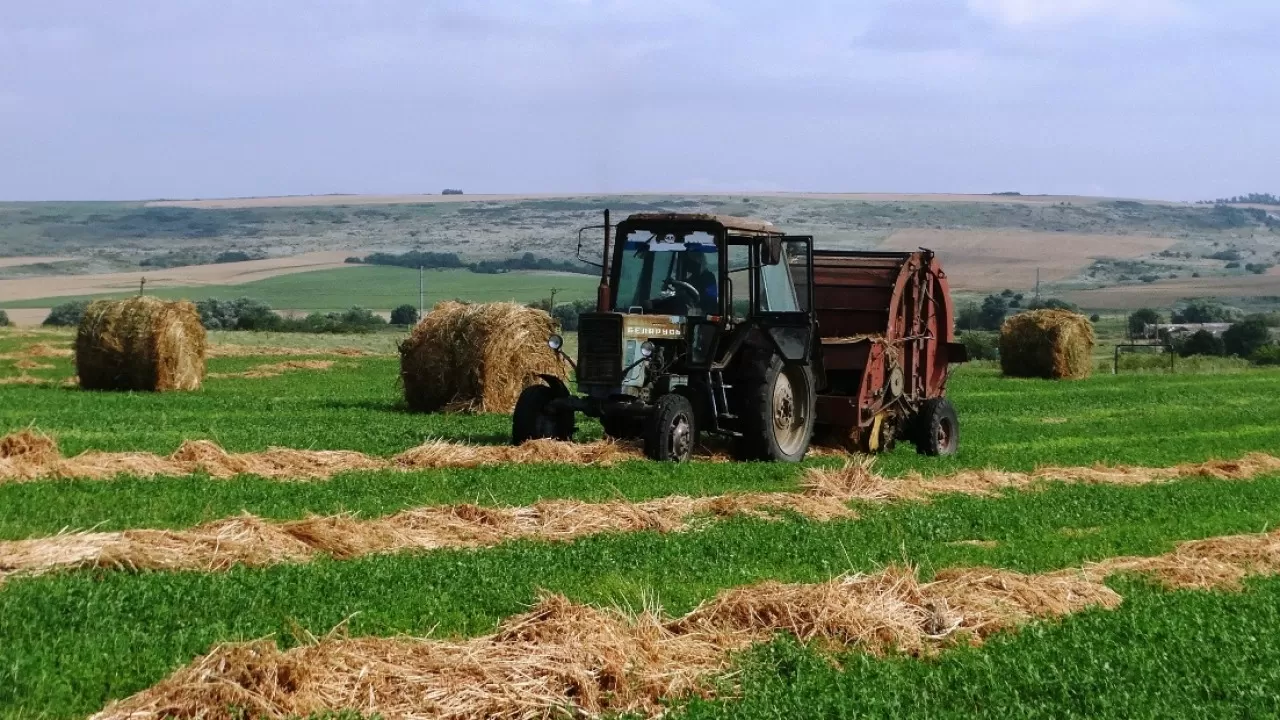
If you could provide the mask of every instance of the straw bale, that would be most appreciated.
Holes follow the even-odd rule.
[[[511,413],[522,389],[537,382],[540,374],[567,378],[563,362],[545,343],[556,328],[549,313],[514,303],[465,304],[451,301],[438,304],[423,318],[400,346],[402,382],[408,407],[417,412],[462,411]]]
[[[120,301],[100,300],[90,304],[79,326],[75,347],[75,360],[81,388],[96,390],[133,390],[162,391],[199,389],[205,372],[205,332],[195,305],[187,301],[169,302],[150,297],[140,296]]]
[[[1001,330],[1000,341],[1000,356],[1002,371],[1006,376],[1057,379],[1083,379],[1089,377],[1093,368],[1092,353],[1095,340],[1092,323],[1082,315],[1062,310],[1037,310],[1014,315],[1006,320]]]

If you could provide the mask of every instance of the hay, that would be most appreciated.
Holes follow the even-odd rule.
[[[79,326],[75,346],[75,362],[81,388],[95,390],[131,390],[162,391],[199,389],[205,372],[205,332],[195,306],[187,301],[167,302],[150,297],[140,296],[120,301],[99,300],[89,304]]]
[[[1037,619],[1063,617],[1091,608],[1115,609],[1123,599],[1101,581],[1115,572],[1151,572],[1173,587],[1233,589],[1244,575],[1280,573],[1280,530],[1269,534],[1227,537],[1182,543],[1173,553],[1151,558],[1120,558],[1079,568],[1031,575],[993,568],[946,568],[926,583],[912,570],[893,566],[877,573],[849,575],[814,584],[765,583],[727,590],[680,618],[666,618],[658,607],[633,613],[583,606],[557,595],[543,595],[529,612],[506,619],[492,635],[455,641],[420,638],[348,638],[338,631],[283,652],[272,639],[222,645],[148,689],[109,705],[92,720],[222,719],[242,716],[277,718],[308,716],[344,710],[390,718],[535,718],[635,713],[654,717],[662,714],[670,701],[691,695],[711,696],[719,686],[710,681],[731,668],[732,654],[784,632],[832,652],[853,649],[877,655],[901,652],[927,657],[956,644],[979,644],[996,633],[1014,630]]]
[[[0,385],[37,385],[52,382],[48,379],[24,374],[13,376],[0,377]]]
[[[438,303],[419,323],[399,347],[401,358],[401,378],[408,407],[417,412],[460,411],[511,413],[522,389],[538,381],[539,373],[567,378],[562,361],[545,344],[556,328],[549,313],[513,303],[466,304],[455,302]]]
[[[877,574],[848,576],[813,585],[770,583],[730,590],[681,618],[667,619],[657,607],[634,613],[578,605],[558,595],[543,595],[529,612],[507,619],[490,635],[456,642],[418,638],[346,638],[337,633],[282,652],[272,640],[223,645],[149,689],[110,705],[93,719],[230,718],[236,707],[252,717],[283,718],[347,709],[388,718],[532,718],[637,713],[653,717],[664,713],[666,701],[690,695],[712,696],[711,678],[729,668],[733,654],[783,631],[832,646],[883,654],[899,649],[924,655],[958,642],[977,643],[990,634],[1036,618],[1062,615],[1092,607],[1115,608],[1121,598],[1106,587],[1083,578],[1026,575],[989,569],[959,571],[922,584],[911,570],[891,568]]]
[[[14,367],[19,370],[40,370],[55,369],[54,365],[46,363],[41,363],[28,358],[22,358],[14,361]]]
[[[1003,374],[1007,376],[1055,379],[1085,379],[1092,373],[1092,352],[1094,344],[1093,326],[1084,315],[1058,310],[1037,310],[1014,315],[1006,320],[1001,330],[1000,341],[1000,360]]]
[[[256,365],[242,372],[220,373],[211,373],[206,376],[212,379],[240,378],[245,379],[259,379],[279,376],[289,372],[301,370],[310,371],[326,371],[332,368],[335,363],[331,360],[292,360],[284,362]]]
[[[379,354],[353,347],[315,348],[268,346],[245,345],[235,344],[213,344],[208,347],[207,356],[211,358],[220,357],[294,356],[315,356],[358,357],[373,356]]]

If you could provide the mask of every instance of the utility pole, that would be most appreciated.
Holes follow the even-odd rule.
[[[424,269],[421,264],[419,267],[419,316],[421,317],[425,312],[424,273]]]
[[[143,276],[140,281],[139,296],[143,296],[145,289],[145,276]]]
[[[1040,269],[1038,266],[1036,269],[1035,302],[1037,306],[1040,304]]]

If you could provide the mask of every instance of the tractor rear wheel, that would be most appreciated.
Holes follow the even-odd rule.
[[[513,412],[512,425],[512,444],[519,445],[529,440],[542,439],[570,440],[575,430],[573,409],[567,407],[559,408],[550,408],[551,402],[562,395],[547,385],[537,384],[524,389],[518,399]]]
[[[682,395],[670,393],[660,396],[654,404],[652,413],[647,420],[645,436],[645,451],[650,460],[684,462],[690,459],[697,442],[697,428],[694,408],[688,398]]]
[[[956,412],[950,401],[943,397],[928,400],[923,404],[917,414],[914,425],[915,443],[918,453],[929,456],[947,456],[956,454],[958,446],[958,420]]]
[[[809,447],[814,427],[816,398],[812,373],[808,366],[786,364],[775,354],[753,362],[742,381],[744,395],[741,414],[741,435],[736,443],[735,454],[736,459],[784,462],[797,462],[803,459]]]

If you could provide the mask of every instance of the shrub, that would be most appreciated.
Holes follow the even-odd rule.
[[[998,334],[991,332],[972,331],[961,333],[958,339],[965,346],[969,360],[988,360],[993,361],[999,359],[999,345]]]
[[[244,252],[240,251],[225,251],[215,256],[214,263],[229,263],[249,261],[255,258]]]
[[[1274,266],[1269,263],[1258,263],[1254,264],[1245,264],[1245,269],[1250,272],[1259,275],[1264,274]]]
[[[551,311],[552,316],[559,324],[562,331],[577,331],[579,326],[579,315],[583,312],[590,312],[595,310],[595,301],[585,299],[557,305]]]
[[[402,304],[391,311],[390,318],[390,324],[404,326],[413,325],[417,323],[420,317],[417,308],[410,304]]]
[[[1241,357],[1249,357],[1257,351],[1270,343],[1270,332],[1264,321],[1256,318],[1235,323],[1224,333],[1222,339],[1225,345],[1225,350],[1229,354]]]
[[[264,302],[250,298],[244,297],[232,300],[206,299],[195,303],[200,314],[202,323],[207,329],[262,331],[281,330],[286,322]]]
[[[1045,299],[1035,300],[1028,304],[1028,309],[1033,310],[1047,309],[1050,310],[1063,310],[1073,312],[1078,312],[1078,306],[1072,303],[1056,298],[1043,298]]]
[[[1152,283],[1159,279],[1159,276],[1152,274],[1144,274],[1139,277],[1139,280],[1144,283]]]
[[[62,327],[78,325],[89,303],[88,301],[71,301],[54,306],[44,321],[42,325]]]
[[[1226,354],[1224,340],[1205,330],[1200,330],[1193,334],[1182,343],[1178,351],[1181,356],[1186,357],[1195,355],[1206,356],[1222,356]]]
[[[4,310],[0,310],[0,327],[7,327],[11,325],[10,319],[7,314]]]
[[[1133,337],[1142,335],[1146,325],[1155,325],[1160,323],[1162,319],[1159,313],[1153,309],[1147,308],[1142,308],[1130,314],[1128,318],[1128,325],[1130,336]]]
[[[1224,266],[1225,269],[1237,269],[1241,267],[1241,263],[1234,261],[1230,262],[1227,262]]]
[[[1094,323],[1100,322],[1101,318],[1100,314],[1095,313],[1090,316],[1090,321]]]
[[[1194,324],[1207,323],[1231,322],[1241,316],[1239,311],[1210,300],[1202,299],[1190,300],[1187,305],[1180,310],[1175,310],[1173,314],[1173,322],[1178,323],[1189,323]]]
[[[1268,344],[1254,351],[1248,358],[1253,364],[1261,366],[1273,366],[1280,365],[1280,345],[1274,344]]]

